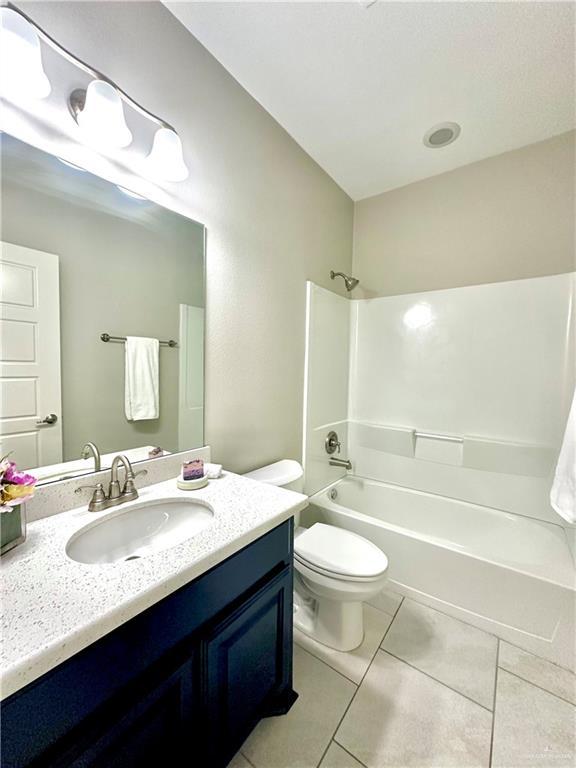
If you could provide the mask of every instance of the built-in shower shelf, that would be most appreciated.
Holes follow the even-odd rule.
[[[549,446],[522,443],[465,435],[451,435],[405,427],[382,425],[364,422],[350,422],[351,455],[354,455],[354,446],[406,457],[426,460],[490,472],[533,477],[548,477],[553,467],[556,451]]]

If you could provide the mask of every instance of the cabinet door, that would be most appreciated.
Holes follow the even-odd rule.
[[[194,767],[193,751],[184,759],[183,746],[189,747],[193,731],[194,708],[193,691],[194,666],[191,659],[171,674],[142,689],[133,691],[130,703],[118,703],[107,705],[106,710],[82,725],[79,732],[71,734],[65,749],[60,749],[57,757],[47,755],[36,764],[56,768],[144,768],[161,765]],[[197,767],[202,768],[199,761]]]
[[[203,642],[203,668],[205,723],[208,735],[208,752],[211,758],[210,765],[225,765],[227,759],[233,755],[259,719],[273,709],[276,701],[288,692],[292,693],[292,569],[288,566],[214,628]]]

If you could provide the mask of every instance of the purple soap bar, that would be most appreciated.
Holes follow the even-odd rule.
[[[183,480],[193,480],[201,478],[204,476],[204,461],[201,459],[196,459],[182,463],[182,474]]]

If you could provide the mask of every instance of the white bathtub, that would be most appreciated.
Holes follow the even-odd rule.
[[[303,522],[323,521],[356,532],[380,546],[389,558],[391,588],[495,634],[500,637],[568,667],[574,667],[574,620],[576,593],[576,572],[564,529],[555,525],[481,506],[358,477],[348,476],[311,497],[311,505]]]

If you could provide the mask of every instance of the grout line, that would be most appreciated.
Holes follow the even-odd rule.
[[[335,737],[353,702],[359,690],[374,661],[379,650],[379,647],[377,647],[359,683],[358,683],[355,691],[336,726],[326,748],[323,752],[317,767],[320,765],[326,754],[332,741],[336,741]],[[381,642],[383,642],[393,622],[393,620],[388,627]],[[351,753],[347,753],[356,759],[358,759]],[[340,746],[342,746],[339,742],[335,742]]]
[[[496,717],[496,703],[497,693],[498,677],[499,665],[498,667],[500,648],[500,642],[498,639],[496,657],[496,664],[494,680],[493,706],[492,715],[492,719],[489,754],[489,767],[491,768],[492,764],[493,754],[494,736]]]
[[[403,602],[406,600],[412,602],[429,610],[440,614],[452,620],[483,634],[496,639],[497,640],[501,640],[501,638],[493,632],[483,629],[472,623],[456,617],[445,611],[432,606],[411,596],[403,596]],[[463,609],[457,609],[458,610],[465,610]]]
[[[400,598],[400,602],[392,614],[370,603],[364,603],[371,608],[378,611],[386,616],[391,617],[392,620],[394,620],[400,608],[404,601],[405,597],[398,594],[400,593],[396,593]]]
[[[351,752],[334,739],[331,741],[336,744],[344,751],[349,755],[364,768],[368,767]]]
[[[320,662],[348,682],[353,684],[354,686],[358,687],[360,684],[350,678],[342,672],[329,664],[329,663],[295,641],[295,644],[298,645],[299,649],[303,651],[309,655],[316,660]]]
[[[492,710],[488,707],[471,698],[471,697],[452,687],[444,682],[412,664],[404,659],[381,647],[378,650],[382,653],[388,655],[427,677],[462,697],[492,714]]]
[[[241,750],[239,750],[239,754],[244,758],[251,768],[255,768],[254,764],[253,764]]]
[[[535,683],[511,671],[505,667],[499,667],[500,670],[516,678],[529,685],[536,688],[573,707],[576,707],[575,703]]]
[[[370,667],[378,651],[382,646],[394,622],[400,606],[399,606],[394,617],[390,623],[384,634],[384,635],[373,657],[369,665]]]
[[[533,656],[538,659],[555,667],[562,671],[572,675],[576,677],[576,670],[570,669],[559,664],[544,657],[534,653],[506,640],[501,640],[501,642],[504,642],[514,648],[528,655]],[[504,666],[500,668],[505,669]]]
[[[332,665],[330,661],[316,654],[316,652],[299,643],[295,636],[294,642],[300,648],[308,653],[323,663],[331,669],[339,674],[347,680],[348,680],[358,687],[360,683],[350,677],[344,672]],[[384,640],[393,620],[392,618],[382,637],[377,644],[376,648],[368,661],[368,667],[369,667],[380,645]],[[381,613],[388,618],[391,618],[389,614],[379,611]]]
[[[405,596],[401,596],[401,599],[393,615],[393,620],[395,619],[398,613],[404,602],[405,598]]]

